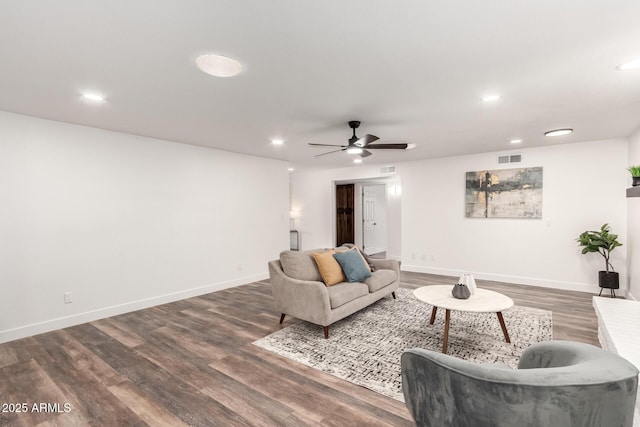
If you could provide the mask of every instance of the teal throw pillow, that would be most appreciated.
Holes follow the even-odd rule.
[[[334,254],[333,256],[340,265],[343,271],[345,276],[349,282],[359,282],[371,276],[371,273],[365,264],[363,259],[357,251],[358,250],[350,250],[348,251]]]

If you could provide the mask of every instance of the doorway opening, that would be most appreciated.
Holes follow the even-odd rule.
[[[336,247],[344,244],[345,243],[355,243],[355,212],[354,207],[355,203],[354,194],[355,184],[343,184],[341,185],[336,185]]]
[[[401,246],[400,241],[400,207],[401,203],[400,194],[400,176],[339,181],[334,182],[335,197],[334,226],[335,246],[339,246],[345,243],[354,243],[368,255],[378,258],[387,258],[400,259]]]

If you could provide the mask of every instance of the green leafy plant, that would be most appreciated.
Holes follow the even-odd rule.
[[[635,166],[631,166],[627,169],[630,173],[632,177],[640,177],[640,165],[633,165]]]
[[[596,252],[604,257],[606,266],[606,271],[615,271],[609,260],[611,252],[617,247],[622,246],[622,244],[617,241],[618,235],[610,232],[609,224],[604,224],[599,231],[584,231],[576,240],[582,248],[582,254]]]

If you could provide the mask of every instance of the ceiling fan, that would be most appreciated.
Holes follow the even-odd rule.
[[[358,154],[362,157],[369,157],[372,153],[368,150],[377,149],[407,149],[408,144],[404,143],[371,144],[379,139],[379,137],[373,135],[367,134],[360,138],[356,136],[356,130],[360,125],[361,121],[349,121],[348,124],[353,131],[353,136],[348,139],[348,145],[324,144],[307,143],[311,146],[334,147],[341,147],[338,149],[334,150],[314,156],[314,158],[341,151],[346,151],[350,154]]]

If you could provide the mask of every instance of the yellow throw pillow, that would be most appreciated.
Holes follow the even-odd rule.
[[[322,253],[314,252],[312,253],[324,282],[328,287],[346,281],[344,274],[340,265],[332,255],[336,253],[333,249]]]
[[[360,250],[357,246],[355,246],[351,248],[340,247],[335,249],[336,253],[342,253],[347,251],[354,250],[359,254],[363,261],[368,271],[372,271],[370,266],[366,259],[364,257]]]

